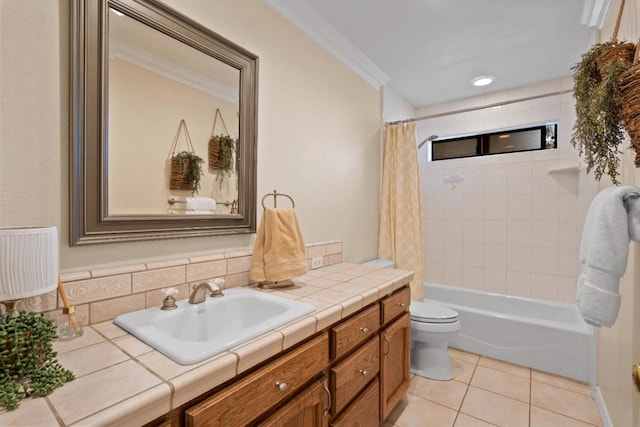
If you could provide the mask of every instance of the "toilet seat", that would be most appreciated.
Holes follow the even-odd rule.
[[[458,313],[450,308],[428,301],[412,301],[410,307],[411,320],[426,323],[455,323],[458,319]]]

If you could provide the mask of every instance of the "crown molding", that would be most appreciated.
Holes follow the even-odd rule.
[[[585,0],[580,24],[592,27],[594,26],[601,30],[603,25],[612,1],[613,0]]]
[[[218,82],[211,78],[195,72],[183,66],[151,53],[121,40],[117,40],[116,42],[109,45],[109,54],[110,58],[117,58],[164,77],[208,94],[222,99],[234,104],[239,104],[239,88]]]
[[[265,2],[302,31],[322,46],[370,84],[378,89],[383,86],[391,79],[379,68],[372,61],[304,0],[265,0]]]

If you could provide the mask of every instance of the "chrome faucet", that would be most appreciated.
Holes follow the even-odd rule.
[[[207,290],[209,292],[209,296],[214,297],[220,297],[224,295],[222,291],[222,287],[224,283],[224,279],[219,278],[203,282],[194,287],[189,297],[189,304],[196,304],[204,302]]]

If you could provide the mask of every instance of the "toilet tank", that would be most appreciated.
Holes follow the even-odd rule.
[[[364,265],[382,268],[394,268],[395,264],[393,260],[385,259],[375,259],[362,263],[362,265]]]

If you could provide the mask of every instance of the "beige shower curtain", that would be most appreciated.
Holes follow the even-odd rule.
[[[423,295],[424,263],[424,236],[422,197],[417,145],[415,134],[415,125],[411,123],[387,126],[383,157],[382,184],[380,205],[378,258],[394,259],[397,268],[413,271],[415,275],[411,285],[411,299],[421,300]]]

